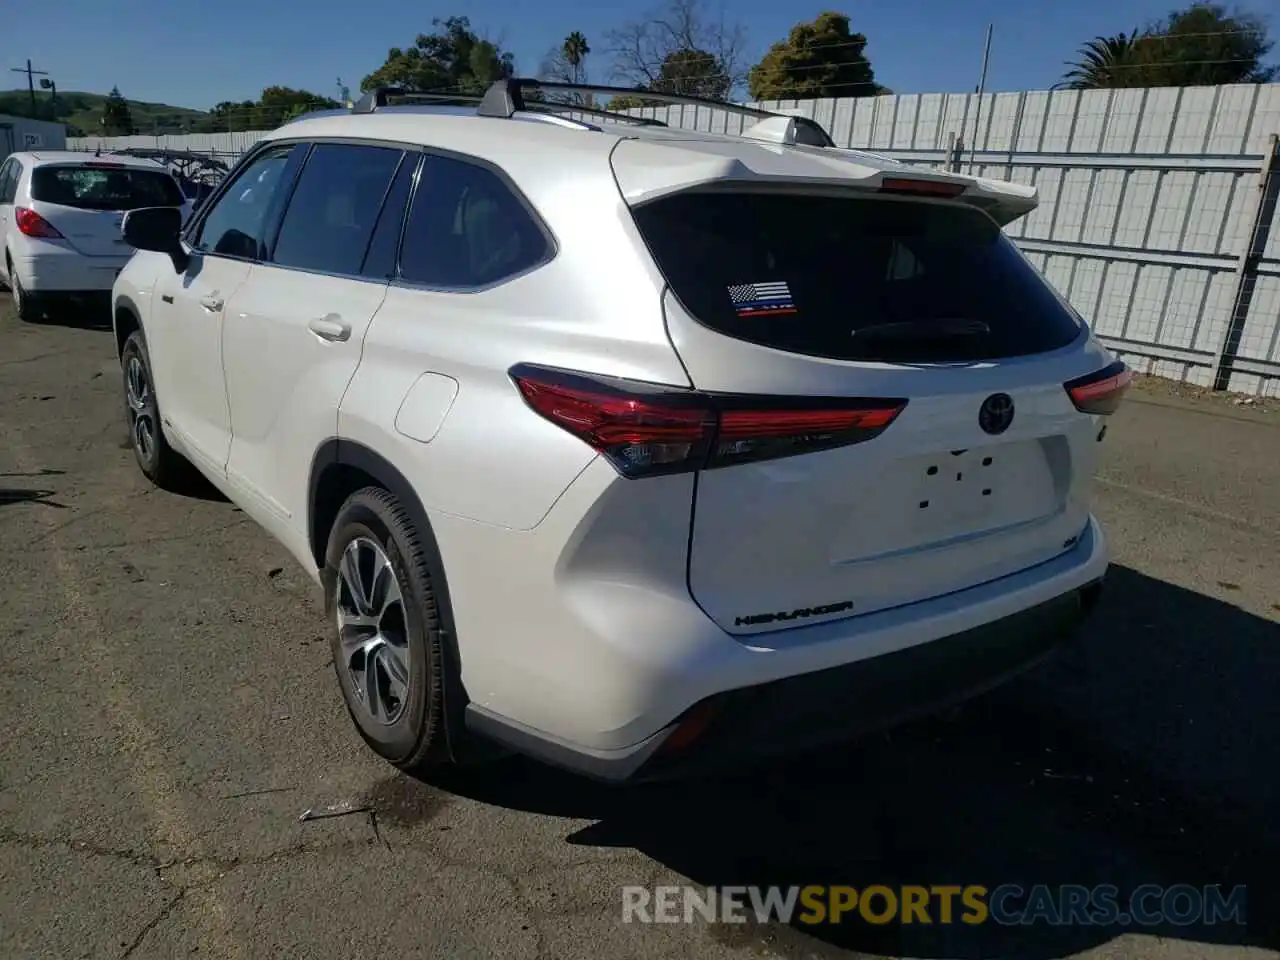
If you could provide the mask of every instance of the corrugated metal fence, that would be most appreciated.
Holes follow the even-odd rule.
[[[1280,84],[1193,88],[1026,92],[979,95],[929,94],[764,103],[764,108],[805,113],[822,124],[840,146],[874,151],[904,161],[1032,184],[1039,191],[1040,208],[1008,231],[1049,279],[1093,325],[1098,334],[1140,370],[1165,377],[1255,394],[1280,396],[1280,228],[1276,200],[1280,185],[1280,166],[1269,176],[1280,126]],[[262,133],[72,140],[73,148],[156,146],[206,152],[225,158],[243,153]],[[637,112],[686,128],[738,133],[752,121],[711,107],[652,107]]]

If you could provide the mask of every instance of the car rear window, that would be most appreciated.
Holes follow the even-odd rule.
[[[633,210],[636,223],[675,295],[698,321],[724,335],[791,352],[837,359],[909,362],[935,362],[1028,355],[1060,348],[1072,342],[1081,329],[1077,316],[984,212],[956,205],[900,199],[786,195],[754,192],[687,192],[642,205]]]
[[[164,171],[125,167],[73,166],[45,166],[35,168],[32,173],[31,191],[33,200],[64,206],[90,210],[120,211],[159,206],[181,206],[185,200],[174,178]]]

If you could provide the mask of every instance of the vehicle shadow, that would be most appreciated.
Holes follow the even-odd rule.
[[[179,473],[177,477],[168,489],[170,493],[183,497],[217,503],[229,502],[226,496],[219,490],[202,474],[191,464],[183,462]]]
[[[55,303],[47,306],[43,316],[37,323],[44,326],[55,326],[96,331],[105,331],[113,329],[109,296],[91,297],[65,303]]]
[[[1141,884],[1246,886],[1247,922],[1152,926],[952,924],[932,923],[870,925],[852,913],[836,926],[721,924],[709,928],[713,938],[748,949],[760,945],[788,957],[841,956],[847,951],[926,958],[1005,957],[1027,960],[1068,956],[1130,932],[1200,943],[1280,947],[1280,902],[1273,867],[1280,862],[1280,713],[1280,625],[1122,566],[1113,566],[1102,601],[1079,642],[1016,681],[973,701],[950,719],[930,719],[835,750],[707,781],[625,788],[601,786],[522,759],[428,776],[429,785],[485,802],[538,813],[597,821],[565,838],[571,844],[634,848],[699,885],[888,885],[924,885],[1116,886],[1120,905]]]

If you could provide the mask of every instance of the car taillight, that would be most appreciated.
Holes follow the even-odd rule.
[[[23,207],[15,207],[15,222],[20,233],[29,237],[51,239],[62,239],[62,234],[34,210]]]
[[[1109,415],[1117,410],[1125,393],[1131,384],[1133,373],[1123,361],[1116,361],[1098,371],[1069,381],[1064,386],[1074,406],[1082,412],[1097,415]]]
[[[961,195],[967,188],[966,184],[946,181],[905,178],[883,178],[877,191],[884,193],[942,197],[952,198]]]
[[[579,438],[605,456],[624,477],[639,477],[715,468],[828,449],[872,439],[889,426],[907,404],[905,399],[765,397],[707,393],[675,387],[595,377],[573,372],[521,364],[509,372],[530,409]]]

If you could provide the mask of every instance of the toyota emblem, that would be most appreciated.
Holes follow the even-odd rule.
[[[990,395],[982,404],[979,411],[979,424],[982,430],[988,434],[994,435],[1002,433],[1010,426],[1014,418],[1014,406],[1012,398],[1008,395],[1003,393]]]

